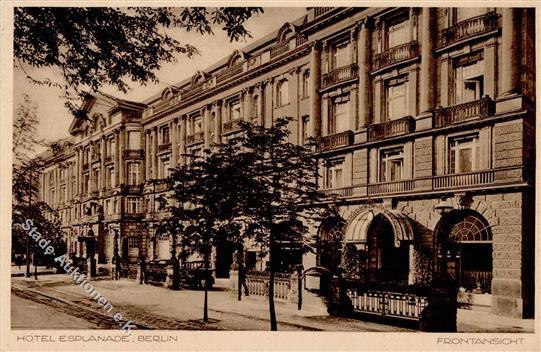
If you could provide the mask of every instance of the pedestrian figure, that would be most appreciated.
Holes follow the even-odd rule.
[[[120,279],[121,265],[121,259],[118,253],[116,254],[115,254],[112,260],[113,264],[115,264],[115,273],[114,278],[115,280],[119,280]]]
[[[144,283],[147,284],[147,280],[146,267],[147,267],[146,258],[143,256],[141,256],[140,259],[140,284]]]
[[[243,263],[241,262],[240,261],[238,265],[238,269],[239,281],[241,286],[240,288],[244,287],[245,296],[249,296],[249,291],[248,287],[246,283],[246,269]]]

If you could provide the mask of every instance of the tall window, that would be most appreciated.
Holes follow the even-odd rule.
[[[168,158],[164,158],[162,161],[163,168],[162,173],[162,178],[166,178],[169,177],[170,173],[170,166],[171,168],[170,159]]]
[[[389,22],[387,29],[386,44],[386,50],[406,43],[409,41],[409,21],[406,15]]]
[[[138,197],[127,197],[127,210],[126,208],[127,213],[139,213],[140,211],[140,201]]]
[[[166,144],[170,143],[170,132],[168,127],[162,127],[160,130],[160,144]]]
[[[457,23],[486,13],[488,8],[463,7],[465,8],[454,8],[453,10],[454,18],[454,22]]]
[[[403,169],[404,157],[403,148],[394,148],[387,150],[382,150],[380,157],[380,182],[385,182],[398,181],[402,179],[403,173]]]
[[[408,87],[407,76],[397,78],[388,80],[385,85],[385,100],[386,105],[387,119],[390,120],[401,118],[407,115],[408,109],[408,98],[407,100]]]
[[[92,172],[94,172],[94,176],[93,174],[94,180],[93,191],[98,191],[100,187],[100,173],[99,169],[96,169]]]
[[[252,118],[256,118],[259,117],[260,114],[259,109],[259,97],[258,95],[254,95],[253,97],[252,95]]]
[[[107,188],[109,188],[110,189],[115,187],[115,175],[114,168],[115,167],[111,166],[107,168],[106,172],[106,176]]]
[[[484,93],[484,69],[483,52],[477,52],[477,53],[455,60],[454,69],[455,92],[454,96],[456,104],[464,103],[481,99]]]
[[[240,120],[241,116],[241,106],[240,101],[239,99],[235,99],[229,102],[229,115],[230,121]]]
[[[115,150],[116,145],[114,137],[110,137],[112,138],[108,138],[106,146],[106,151],[107,157],[113,157]]]
[[[329,123],[328,130],[329,134],[334,134],[342,132],[349,130],[348,112],[349,108],[349,96],[344,96],[335,98],[331,101],[331,105],[329,113]]]
[[[348,41],[342,41],[337,43],[332,46],[331,57],[331,65],[330,70],[346,66],[350,63],[349,50],[349,45]]]
[[[306,145],[308,137],[309,121],[309,117],[308,115],[301,117],[301,139],[300,144],[304,145],[305,143]]]
[[[89,192],[90,190],[90,178],[88,173],[85,173],[83,176],[84,181],[83,184],[84,189],[83,190],[85,194]]]
[[[305,98],[309,97],[310,93],[309,90],[310,78],[310,74],[308,70],[305,70],[302,76],[302,97]]]
[[[278,107],[283,106],[289,103],[289,84],[287,79],[283,79],[278,82],[277,89],[277,105]]]
[[[449,173],[461,173],[479,170],[479,142],[478,133],[473,135],[470,135],[453,138],[449,140]]]
[[[136,185],[140,183],[139,173],[140,175],[139,163],[135,162],[129,162],[128,165],[128,184],[131,185]]]
[[[132,150],[136,150],[141,148],[140,143],[140,132],[138,131],[131,131],[129,132],[128,133],[128,149]]]
[[[192,136],[194,133],[194,126],[193,126],[195,118],[197,118],[194,116],[190,116],[186,121],[186,135],[188,136]]]
[[[341,188],[343,185],[343,169],[344,159],[339,159],[337,160],[330,160],[327,162],[325,176],[325,188],[330,189]]]
[[[194,134],[198,134],[198,133],[202,132],[203,129],[202,124],[202,119],[201,115],[199,115],[194,118]]]

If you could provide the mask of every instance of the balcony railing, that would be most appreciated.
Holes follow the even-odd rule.
[[[323,80],[322,84],[322,88],[325,88],[341,82],[347,81],[358,77],[357,66],[356,64],[349,65],[337,68],[323,75],[322,80]]]
[[[124,151],[124,158],[127,159],[139,159],[143,158],[143,150],[137,149],[128,149]]]
[[[335,8],[333,7],[315,7],[314,10],[314,17],[316,18],[323,15],[328,12]]]
[[[193,134],[186,137],[186,143],[189,144],[198,142],[202,141],[204,137],[204,133],[202,131]]]
[[[228,121],[223,124],[223,132],[228,132],[236,130],[240,128],[239,121],[241,120],[234,120],[232,121]]]
[[[220,72],[216,75],[216,82],[221,82],[238,74],[242,72],[243,70],[243,62],[236,64],[235,65]]]
[[[375,71],[385,67],[407,60],[411,59],[419,55],[419,47],[417,41],[412,41],[410,42],[393,47],[382,53],[377,54],[375,60]]]
[[[367,188],[367,193],[370,195],[386,194],[390,194],[408,192],[414,190],[415,186],[415,180],[404,180],[402,181],[397,181],[385,182],[374,184],[370,184]]]
[[[354,187],[350,186],[349,187],[345,187],[333,189],[326,189],[321,191],[325,196],[330,197],[335,197],[333,196],[340,197],[349,197],[354,195]]]
[[[92,154],[91,159],[91,163],[100,161],[101,154],[99,153],[96,153]]]
[[[300,34],[299,33],[296,37],[296,47],[298,47],[302,45],[308,41],[308,40],[307,36]]]
[[[342,147],[348,146],[353,143],[353,132],[350,130],[342,132],[333,135],[322,137],[319,141],[317,145],[317,151],[320,152],[331,150]]]
[[[172,96],[168,98],[157,103],[158,104],[153,105],[153,111],[154,113],[158,113],[165,110],[172,105],[175,99],[175,96]]]
[[[452,174],[441,176],[435,176],[433,179],[433,189],[443,189],[477,185],[490,184],[494,182],[494,170],[488,170],[486,171],[482,171],[472,172],[457,174]]]
[[[143,186],[142,184],[138,184],[134,185],[126,184],[127,185],[123,185],[123,192],[126,193],[132,194],[135,193],[141,193],[143,190]]]
[[[494,102],[490,97],[486,96],[479,100],[456,105],[444,108],[438,107],[435,111],[435,127],[442,127],[459,123],[474,119],[488,117],[494,115],[495,109]]]
[[[158,146],[158,151],[159,153],[172,150],[171,149],[171,144],[170,142],[168,143],[163,143],[159,145]]]
[[[270,51],[270,58],[272,59],[279,56],[283,54],[289,50],[289,40],[279,43],[272,47]]]
[[[109,156],[106,156],[104,161],[106,165],[107,164],[112,163],[113,161],[113,156],[111,155],[107,155]]]
[[[413,132],[414,128],[414,121],[413,117],[409,116],[400,119],[387,121],[382,123],[370,125],[368,128],[368,140],[372,141],[384,139],[391,137],[405,134]]]
[[[442,30],[442,46],[446,46],[460,41],[474,36],[495,30],[497,27],[497,14],[493,11],[492,11],[485,14],[464,20],[448,28]]]

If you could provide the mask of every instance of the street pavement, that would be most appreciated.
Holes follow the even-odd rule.
[[[219,287],[209,292],[209,323],[202,323],[204,291],[184,290],[174,291],[160,287],[148,285],[140,285],[137,281],[125,279],[114,281],[107,279],[98,279],[91,282],[95,289],[114,306],[114,311],[121,312],[123,316],[145,329],[186,330],[270,330],[267,299],[243,296],[240,302],[223,287]],[[74,315],[79,307],[86,309],[88,320],[104,322],[99,316],[104,310],[92,300],[80,286],[70,282],[68,275],[43,275],[37,280],[20,277],[12,277],[12,295],[14,304],[18,304],[26,293],[26,300],[40,300],[47,305],[50,300],[63,305],[55,307],[68,314]],[[276,312],[279,331],[350,331],[373,332],[414,332],[406,328],[327,315],[319,313],[312,314],[308,311],[297,311],[296,305],[276,302]],[[524,320],[504,318],[495,316],[486,311],[467,311],[460,309],[458,313],[458,331],[463,332],[533,332],[533,320]],[[14,309],[12,315],[21,315],[25,319],[14,318],[18,327],[23,327],[26,319],[31,329],[32,314],[40,311],[23,305]],[[101,323],[102,329],[108,324]],[[76,321],[73,326],[81,326]]]

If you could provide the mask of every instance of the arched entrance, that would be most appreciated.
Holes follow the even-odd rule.
[[[343,242],[343,234],[345,222],[341,217],[335,216],[325,218],[319,228],[317,240],[317,266],[321,266],[327,268],[332,273],[336,273],[336,269],[341,265],[341,253]]]
[[[436,228],[437,251],[436,266],[440,273],[447,275],[456,281],[457,287],[462,288],[467,292],[478,293],[490,293],[492,278],[492,234],[489,224],[483,216],[472,210],[456,210],[444,216]]]
[[[166,260],[171,259],[171,242],[169,233],[162,227],[158,227],[156,231],[155,240],[155,245],[154,249],[155,253],[155,260]]]
[[[368,259],[369,257],[368,267],[369,281],[376,281],[382,283],[389,282],[407,284],[409,271],[409,244],[404,242],[396,237],[395,229],[390,219],[383,213],[376,214],[368,229]]]

